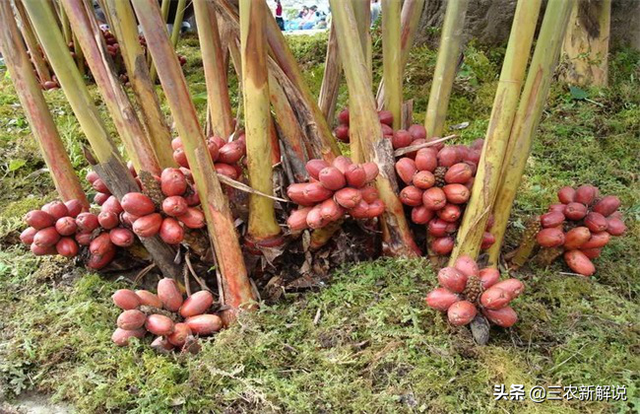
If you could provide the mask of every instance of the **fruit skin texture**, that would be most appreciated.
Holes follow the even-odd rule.
[[[507,306],[498,310],[483,309],[483,314],[493,323],[501,327],[506,328],[513,326],[518,320],[516,313],[511,307]]]
[[[429,210],[424,206],[417,206],[412,209],[411,214],[411,219],[414,223],[419,224],[426,224],[433,218],[434,214],[433,210]]]
[[[337,168],[333,167],[327,167],[320,171],[319,176],[319,180],[322,185],[326,188],[330,190],[334,191],[338,190],[342,188],[346,185],[346,181],[345,177]]]
[[[23,244],[27,245],[31,245],[33,242],[34,237],[38,230],[32,227],[28,227],[21,233],[20,238]]]
[[[183,223],[187,227],[193,229],[203,228],[206,224],[205,217],[203,212],[197,208],[189,207],[186,213],[178,217],[178,220]]]
[[[55,245],[60,239],[60,234],[56,231],[55,227],[49,227],[38,231],[34,237],[33,243],[40,247],[50,247]]]
[[[105,255],[110,251],[115,249],[114,245],[111,242],[109,234],[104,232],[92,240],[89,246],[89,250],[92,255]]]
[[[558,192],[558,198],[560,202],[564,204],[568,204],[574,201],[575,199],[576,190],[569,186],[568,186],[561,188]]]
[[[611,218],[607,220],[608,227],[607,225],[607,232],[612,235],[615,236],[620,236],[624,234],[626,230],[626,226],[623,221],[617,218]]]
[[[163,315],[156,314],[152,314],[147,317],[145,323],[145,328],[150,332],[156,335],[169,335],[173,333],[174,329],[174,324],[172,320],[168,317]]]
[[[433,173],[438,166],[437,151],[432,148],[423,148],[418,150],[415,158],[415,164],[417,169],[421,171],[428,171]]]
[[[565,234],[565,238],[564,249],[570,250],[578,248],[588,241],[591,237],[591,233],[588,228],[584,226],[580,226],[572,229]]]
[[[135,330],[141,328],[144,324],[146,320],[146,314],[136,309],[131,309],[123,312],[118,316],[117,323],[118,328],[126,330]]]
[[[164,199],[162,203],[162,209],[164,213],[170,216],[175,217],[182,215],[186,213],[189,206],[183,196],[171,196]]]
[[[606,232],[601,232],[597,233],[592,233],[590,238],[585,244],[581,245],[581,249],[587,249],[600,248],[605,246],[610,240],[610,234]]]
[[[70,237],[62,237],[56,244],[56,252],[62,256],[70,258],[77,256],[79,249],[78,245],[74,239]]]
[[[323,185],[318,182],[304,184],[303,194],[305,198],[312,204],[321,202],[327,199],[333,195],[333,191],[326,189]]]
[[[437,288],[430,292],[425,299],[428,306],[432,308],[443,312],[448,310],[448,308],[456,302],[460,300],[458,296],[445,288]]]
[[[445,255],[450,254],[453,249],[455,241],[452,237],[446,236],[448,237],[441,237],[436,239],[432,242],[431,247],[434,252],[439,255]]]
[[[111,211],[104,211],[98,214],[98,219],[101,227],[107,230],[115,228],[119,223],[119,218],[117,214]]]
[[[157,293],[158,296],[162,302],[165,309],[174,312],[178,311],[183,302],[183,298],[181,293],[177,286],[176,282],[172,279],[168,278],[163,278],[158,282]]]
[[[135,235],[130,230],[123,228],[114,228],[109,233],[110,241],[115,245],[121,247],[128,247],[132,245],[135,241]]]
[[[136,290],[135,293],[138,297],[141,305],[151,306],[157,308],[162,308],[162,302],[157,295],[150,292],[146,290]]]
[[[406,184],[411,184],[414,176],[418,170],[415,163],[411,158],[403,157],[396,162],[395,166],[396,172],[402,181]]]
[[[194,334],[201,335],[208,335],[218,331],[222,328],[222,320],[219,316],[212,314],[205,314],[203,315],[199,315],[187,318],[185,322],[187,324]]]
[[[550,212],[543,214],[540,218],[541,225],[546,228],[550,227],[554,227],[559,225],[563,223],[565,219],[565,217],[563,213],[556,211]]]
[[[184,230],[178,221],[174,218],[168,217],[163,220],[160,229],[159,233],[161,238],[165,243],[170,244],[178,244],[182,242],[184,238]]]
[[[465,186],[461,184],[448,184],[441,189],[444,191],[447,201],[454,204],[461,204],[466,203],[469,199],[471,194],[469,189]]]
[[[186,299],[182,305],[179,310],[180,315],[186,318],[204,313],[213,303],[214,298],[210,292],[206,291],[198,291]]]
[[[447,201],[445,192],[440,188],[436,187],[432,187],[424,191],[422,198],[422,202],[428,209],[433,210],[440,210],[445,206]]]
[[[136,309],[141,304],[140,299],[132,290],[126,289],[120,289],[115,292],[112,296],[112,300],[116,306],[124,310]]]
[[[419,171],[414,175],[412,180],[412,184],[417,187],[424,190],[433,187],[435,184],[435,177],[432,172],[426,171]],[[468,191],[465,186],[461,186],[463,187]]]
[[[578,250],[571,250],[564,253],[564,259],[567,264],[574,272],[584,276],[592,276],[595,272],[595,267],[591,261],[582,251]]]
[[[619,197],[609,195],[604,197],[593,206],[593,211],[607,217],[612,214],[620,207],[621,203]]]
[[[63,217],[57,220],[55,224],[56,231],[63,236],[69,236],[74,235],[77,229],[77,225],[74,218],[67,216],[69,217]]]
[[[293,210],[287,220],[287,223],[291,231],[298,231],[306,229],[308,226],[306,222],[307,215],[311,211],[312,207],[305,207],[297,210]]]
[[[133,229],[134,233],[140,237],[152,237],[156,235],[159,231],[163,220],[161,215],[157,213],[151,213],[153,214],[146,215],[139,218],[133,223]]]
[[[484,289],[487,289],[494,285],[499,281],[500,275],[499,270],[492,268],[484,268],[479,271],[479,277],[481,282]]]
[[[41,210],[34,210],[29,212],[25,216],[25,221],[28,226],[33,227],[38,230],[53,226],[56,221],[54,217],[47,213]]]
[[[438,217],[447,222],[452,223],[457,221],[460,217],[462,213],[460,207],[455,204],[446,204],[443,208],[437,211]]]
[[[423,199],[423,191],[418,188],[414,186],[407,186],[401,190],[400,195],[400,199],[403,204],[414,207],[422,205]]]
[[[584,222],[585,226],[589,228],[590,231],[595,233],[602,232],[607,230],[608,224],[607,220],[602,214],[595,212],[591,212],[586,215]]]
[[[479,273],[479,269],[475,261],[468,255],[464,255],[459,257],[456,261],[454,265],[455,269],[456,269],[462,273],[467,276],[477,276]]]
[[[359,188],[365,185],[367,181],[367,176],[366,172],[362,166],[355,164],[351,164],[347,169],[345,175],[347,182],[350,186],[355,188]]]
[[[117,328],[112,335],[111,340],[118,346],[125,346],[129,344],[129,339],[133,337],[140,338],[144,337],[146,330],[144,329],[139,329],[130,331],[119,328]]]
[[[352,188],[343,188],[335,193],[335,199],[338,204],[345,208],[350,209],[356,207],[362,200],[362,196],[361,192],[356,189]]]
[[[42,210],[50,214],[56,220],[69,215],[68,209],[64,203],[58,200],[45,204],[42,208]]]
[[[565,206],[564,214],[568,219],[573,220],[580,220],[586,216],[588,211],[587,206],[581,203],[573,202]]]
[[[32,243],[30,247],[31,252],[35,255],[38,256],[49,255],[53,255],[57,253],[55,246],[50,246],[46,247],[42,246],[39,246],[34,243]]]
[[[122,199],[121,204],[125,211],[136,216],[145,216],[154,213],[155,209],[154,203],[149,197],[142,193],[136,192],[126,194]]]
[[[175,168],[167,168],[162,171],[161,176],[161,190],[165,196],[176,196],[184,194],[186,190],[188,185],[186,179],[184,175],[179,169]]]
[[[589,185],[583,185],[576,189],[575,202],[577,202],[588,206],[592,204],[597,196],[598,192],[597,188],[593,186]]]
[[[112,261],[115,256],[116,250],[112,249],[107,252],[106,254],[102,255],[91,255],[89,259],[86,264],[88,268],[96,270],[100,270],[106,266]]]
[[[504,290],[496,286],[493,286],[482,293],[480,297],[480,301],[481,305],[488,309],[496,310],[504,307],[511,301],[511,296]]]
[[[169,343],[175,346],[179,346],[179,347],[184,345],[188,336],[192,335],[192,331],[186,323],[176,323],[174,326],[174,332],[166,338],[169,342]]]
[[[462,184],[466,183],[472,177],[473,173],[470,166],[465,163],[458,163],[451,166],[447,171],[444,178],[446,183],[451,184],[456,184],[454,183]]]
[[[77,227],[77,231],[85,233],[91,232],[96,229],[99,225],[98,217],[94,214],[90,213],[82,213],[77,216],[76,221]]]
[[[561,229],[555,228],[547,228],[543,229],[537,234],[536,239],[539,244],[544,247],[557,247],[562,245],[565,241],[565,236]]]
[[[450,306],[447,312],[449,321],[452,325],[456,326],[460,326],[465,325],[469,323],[474,319],[477,314],[477,310],[475,306],[470,302],[465,300],[457,302]]]
[[[467,285],[468,276],[457,269],[452,267],[445,267],[440,270],[438,274],[438,280],[440,285],[455,293],[461,293]]]

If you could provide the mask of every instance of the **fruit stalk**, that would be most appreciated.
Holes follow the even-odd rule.
[[[496,195],[500,181],[500,174],[513,122],[518,104],[518,100],[525,74],[541,3],[541,0],[519,0],[513,22],[509,41],[493,105],[492,113],[485,137],[484,145],[470,198],[457,237],[456,244],[449,261],[453,264],[460,255],[467,255],[477,258],[485,229]]]
[[[341,76],[341,64],[339,56],[337,38],[333,23],[330,29],[324,68],[323,78],[318,100],[318,105],[325,119],[329,121],[333,119],[335,112]]]
[[[148,52],[147,61],[149,68],[151,83],[155,84],[157,77],[157,72],[152,56]],[[171,4],[171,0],[162,0],[161,5],[161,11],[162,21],[166,24],[167,22]]]
[[[512,128],[511,134],[504,158],[499,188],[493,208],[495,222],[492,231],[496,238],[496,242],[489,248],[489,266],[497,266],[500,252],[513,202],[524,171],[538,124],[547,98],[555,67],[557,63],[569,16],[574,0],[553,0],[548,3],[525,84]]]
[[[137,184],[121,157],[114,142],[109,135],[83,79],[70,54],[58,27],[52,9],[48,7],[43,7],[40,0],[24,0],[24,4],[35,30],[52,67],[55,72],[72,109],[91,146],[95,160],[90,160],[96,163],[94,167],[114,195],[120,200],[126,193],[139,191]],[[165,276],[174,278],[180,276],[180,270],[173,260],[175,252],[158,238],[158,237],[141,240],[143,244],[153,257],[155,263]]]
[[[39,48],[37,39],[33,31],[32,27],[21,0],[17,0],[13,3],[15,4],[15,9],[19,18],[20,25],[19,26],[28,51],[41,83],[51,80],[51,74]]]
[[[385,96],[384,109],[389,110],[393,115],[393,128],[396,130],[401,129],[402,121],[402,104],[403,100],[402,79],[402,71],[401,56],[402,52],[401,37],[401,29],[400,25],[402,4],[397,0],[382,0],[382,36],[383,58],[383,79],[385,91],[384,96]]]
[[[211,117],[211,123],[214,134],[227,139],[233,132],[232,124],[233,118],[229,96],[227,81],[227,73],[222,50],[215,9],[211,0],[194,0],[194,7],[203,61],[207,91],[209,112]]]
[[[134,0],[133,5],[145,35],[149,49],[156,63],[156,67],[180,136],[182,140],[191,170],[206,218],[208,231],[213,245],[220,270],[225,303],[235,310],[255,300],[245,265],[233,218],[216,173],[198,121],[196,110],[190,98],[186,82],[176,54],[172,47],[159,10],[155,0]]]
[[[120,45],[121,54],[134,92],[137,99],[142,121],[145,127],[145,132],[154,150],[161,168],[175,167],[176,163],[173,159],[170,146],[171,134],[161,109],[158,97],[151,79],[148,66],[144,64],[145,54],[139,42],[137,24],[130,2],[115,0],[104,0],[107,14],[112,22],[111,27]]]
[[[382,220],[384,249],[385,253],[395,256],[417,256],[419,252],[408,226],[404,213],[403,206],[397,196],[397,184],[395,180],[394,162],[390,142],[384,139],[376,111],[374,98],[371,92],[371,86],[370,77],[361,75],[362,69],[365,65],[365,59],[357,31],[353,9],[351,3],[337,0],[331,0],[331,5],[334,16],[334,21],[338,38],[340,55],[343,65],[350,97],[355,97],[350,106],[350,124],[358,141],[363,145],[363,153],[366,159],[377,164],[380,172],[376,180],[376,185],[381,199],[386,207]]]
[[[94,16],[87,13],[84,0],[62,0],[61,4],[76,34],[97,85],[105,102],[116,128],[137,171],[147,171],[153,174],[160,174],[161,170],[158,159],[130,101],[121,84],[113,72],[108,61],[104,43],[96,41],[95,34],[100,31]]]
[[[463,30],[469,0],[448,1],[443,25],[438,55],[428,102],[425,123],[428,138],[435,137],[440,137],[443,131],[450,96],[457,69]]]
[[[21,40],[11,6],[10,2],[0,2],[0,44],[7,67],[24,111],[51,175],[56,189],[64,201],[79,199],[87,210],[89,205],[82,187],[69,158],[42,93],[38,82],[34,75],[27,53]],[[24,19],[27,15],[22,15]]]

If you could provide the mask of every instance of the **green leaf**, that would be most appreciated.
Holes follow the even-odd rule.
[[[588,97],[588,93],[584,90],[578,87],[574,86],[570,86],[570,93],[572,98],[576,100],[583,100],[587,98]]]
[[[25,165],[26,164],[26,160],[20,159],[14,159],[10,161],[9,166],[9,171],[12,172],[13,172],[19,169]]]
[[[194,104],[199,104],[206,103],[207,99],[207,94],[206,92],[202,92],[193,95],[193,100]]]

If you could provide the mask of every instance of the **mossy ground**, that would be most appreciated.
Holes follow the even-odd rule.
[[[559,262],[545,269],[529,265],[515,274],[526,281],[527,291],[515,304],[521,321],[511,330],[493,329],[491,343],[484,347],[475,346],[467,329],[449,328],[442,316],[425,307],[422,298],[435,284],[435,274],[424,260],[380,259],[371,263],[344,264],[325,288],[303,293],[288,293],[282,301],[241,319],[239,324],[204,342],[201,354],[193,357],[157,355],[148,346],[147,339],[128,348],[115,348],[109,340],[118,312],[109,300],[114,289],[129,286],[126,280],[109,281],[95,274],[88,274],[60,258],[35,258],[22,246],[12,245],[23,213],[56,196],[8,78],[0,84],[0,164],[2,179],[0,222],[0,389],[7,400],[28,389],[67,401],[83,412],[204,412],[208,411],[369,412],[626,412],[639,411],[640,277],[640,187],[638,183],[640,147],[640,54],[624,49],[611,56],[611,88],[587,90],[586,101],[562,85],[554,85],[516,202],[507,240],[513,246],[528,215],[542,212],[560,186],[590,183],[621,197],[629,233],[614,240],[596,262],[597,274],[590,278],[562,275],[567,269]],[[486,129],[503,50],[484,50],[471,43],[456,83],[450,106],[449,125],[469,121],[470,126],[460,132],[462,143],[481,137]],[[495,402],[492,396],[493,384],[558,385],[626,385],[627,402]],[[416,120],[422,120],[436,53],[426,48],[415,48],[405,78],[406,97],[415,98]],[[80,145],[84,139],[60,90],[46,93],[77,170],[85,168]],[[294,49],[314,92],[320,88],[326,36],[292,38]],[[206,105],[199,96],[205,89],[195,41],[189,38],[180,49],[188,57],[187,76],[201,113]],[[346,91],[342,89],[339,108],[346,103]],[[378,42],[374,59],[380,61]]]

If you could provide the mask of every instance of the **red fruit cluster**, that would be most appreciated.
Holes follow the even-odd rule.
[[[373,184],[379,172],[377,165],[371,162],[360,164],[354,164],[348,157],[340,156],[335,159],[331,165],[325,161],[316,159],[309,161],[306,165],[306,169],[310,177],[310,181],[306,183],[295,183],[290,185],[287,190],[287,194],[290,199],[301,207],[291,213],[287,221],[289,228],[293,231],[299,231],[307,228],[318,229],[343,218],[347,214],[356,219],[371,219],[379,216],[384,212],[385,206]]]
[[[25,221],[28,226],[20,235],[20,239],[25,245],[29,245],[32,252],[36,255],[53,255],[58,254],[67,257],[76,257],[79,252],[78,242],[73,238],[78,230],[77,217],[88,213],[82,213],[82,203],[76,199],[65,202],[54,201],[44,205],[41,210],[32,210],[26,214]]]
[[[203,336],[210,335],[220,330],[224,324],[221,317],[213,313],[207,313],[214,302],[214,297],[209,291],[201,290],[184,299],[182,294],[176,282],[168,277],[158,281],[157,294],[144,290],[133,291],[128,289],[120,289],[113,294],[112,298],[115,305],[123,310],[117,319],[117,327],[112,336],[112,341],[119,346],[127,346],[131,337],[143,338],[147,332],[157,336],[151,344],[154,349],[161,350],[173,350],[180,351],[187,346],[194,343],[196,336]]]
[[[392,112],[385,110],[380,110],[378,114],[384,137],[390,139],[394,149],[403,148],[408,146],[426,142],[426,138],[427,132],[423,125],[419,124],[411,125],[408,130],[398,130],[394,131],[392,127],[394,118]],[[334,134],[338,140],[347,143],[349,142],[349,109],[344,109],[338,115],[338,125],[334,130]]]
[[[245,135],[241,134],[235,141],[227,142],[222,138],[214,136],[207,139],[207,146],[212,160],[217,173],[238,180],[242,174],[242,168],[239,161],[246,155],[246,146]],[[183,144],[179,136],[172,141],[173,155],[174,160],[182,167],[188,169],[189,166]]]
[[[161,205],[161,210],[157,211],[154,202],[146,195],[140,192],[127,193],[122,199],[121,204],[125,214],[127,222],[131,224],[134,233],[142,238],[152,237],[158,234],[164,242],[172,245],[181,243],[184,238],[185,228],[194,229],[203,228],[206,224],[204,213],[196,206],[201,202],[194,188],[189,170],[174,168],[165,168],[158,179],[164,198]]]
[[[621,203],[618,197],[611,195],[599,198],[599,191],[596,187],[589,185],[584,185],[575,189],[569,186],[564,187],[557,192],[560,203],[550,205],[548,212],[540,216],[541,229],[536,236],[538,244],[548,248],[564,248],[564,260],[573,271],[584,276],[592,276],[595,272],[595,267],[591,260],[599,257],[603,247],[609,242],[612,236],[622,236],[627,229],[622,219],[622,214],[618,209]]]
[[[426,302],[429,307],[447,313],[449,323],[455,326],[468,325],[476,316],[480,312],[493,324],[503,327],[510,327],[517,322],[517,314],[508,304],[524,291],[524,284],[517,279],[508,279],[501,281],[498,269],[489,268],[479,269],[475,261],[468,256],[461,256],[455,263],[454,267],[443,267],[438,274],[440,287],[433,290],[426,296]]]
[[[431,250],[439,255],[448,255],[454,247],[454,237],[461,221],[465,206],[470,197],[477,166],[484,140],[478,139],[468,147],[463,145],[447,146],[440,144],[418,150],[415,154],[409,154],[396,162],[395,168],[400,181],[407,185],[400,191],[400,201],[411,208],[411,221],[417,224],[427,224],[428,234],[432,237]],[[482,242],[482,249],[488,249],[496,239],[488,231],[492,224],[490,220]]]

